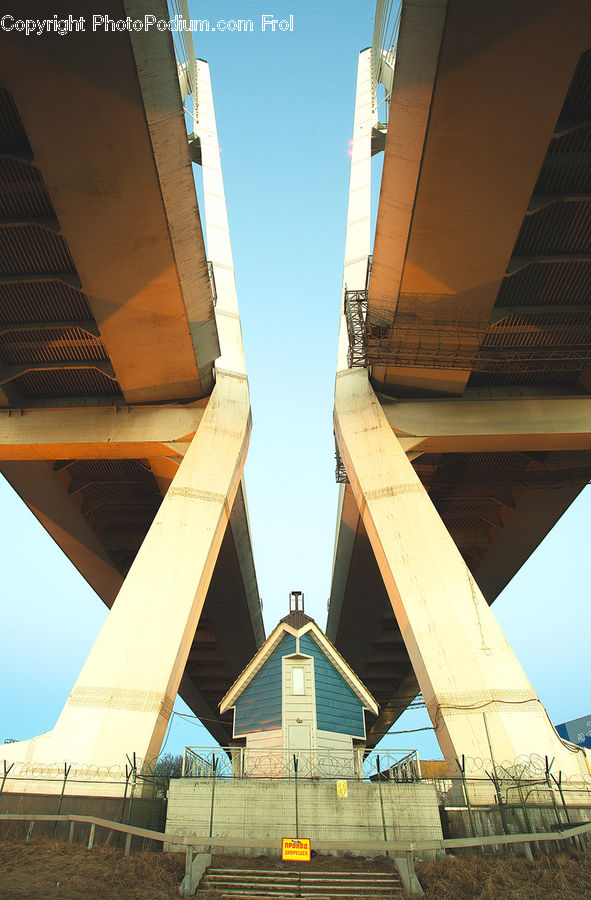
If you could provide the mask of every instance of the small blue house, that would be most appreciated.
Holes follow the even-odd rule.
[[[220,703],[221,714],[234,708],[233,735],[236,743],[250,750],[268,751],[277,747],[290,751],[344,751],[350,756],[354,747],[364,747],[366,738],[365,711],[378,715],[378,707],[373,697],[312,619],[301,610],[296,609],[283,619],[238,678]]]

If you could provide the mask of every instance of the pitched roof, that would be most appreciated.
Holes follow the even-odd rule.
[[[299,610],[292,612],[281,620],[220,702],[219,707],[222,714],[232,707],[243,691],[262,667],[285,634],[291,634],[298,637],[310,632],[322,650],[339,673],[358,697],[364,707],[376,715],[379,711],[377,702],[348,664],[324,634],[311,617]],[[293,656],[287,652],[287,656]]]
[[[294,628],[299,629],[309,622],[315,622],[312,618],[300,610],[292,610],[289,614],[280,620],[280,624],[284,623],[288,624]]]

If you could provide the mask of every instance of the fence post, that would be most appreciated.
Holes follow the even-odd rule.
[[[387,833],[383,800],[381,780],[380,758],[378,753],[376,759],[378,788],[380,804],[384,840],[387,844]],[[389,853],[386,849],[385,855],[389,858]]]
[[[209,837],[213,837],[214,804],[215,794],[216,773],[217,761],[215,754],[213,754],[213,765],[212,788],[211,803],[210,816]]]
[[[490,779],[494,786],[501,817],[503,832],[506,835],[510,833],[507,829],[507,825],[505,815],[505,811],[501,793],[496,773],[492,774],[485,770],[486,775]]]
[[[59,816],[61,812],[62,803],[68,776],[71,769],[71,765],[64,764],[64,777],[63,781],[59,800],[58,804],[57,815]],[[56,821],[53,828],[53,838],[55,838],[58,822]]]
[[[298,759],[296,755],[297,754],[293,754],[293,758],[295,778],[295,817],[296,839],[300,838],[299,837],[299,819],[298,796]]]
[[[409,849],[405,851],[405,852],[410,890],[412,893],[416,893],[416,886],[417,878],[415,869],[414,864],[414,853],[413,849]]]
[[[157,777],[154,770],[152,777],[152,793],[149,806],[147,828],[152,829],[153,814],[157,789]],[[148,843],[148,839],[144,837],[142,844],[142,850],[145,850]],[[145,776],[143,782],[145,785]]]
[[[3,760],[3,769],[4,769],[2,781],[0,787],[0,797],[3,791],[6,779],[9,773],[13,767],[15,763],[11,763],[9,767],[7,768],[6,760]]]
[[[127,825],[131,824],[131,819],[133,803],[137,778],[137,769],[136,754],[134,751],[133,756],[133,763],[128,757],[131,767],[131,775],[132,781],[130,795],[130,800],[128,810]]]
[[[119,822],[123,823],[124,814],[128,788],[130,775],[131,775],[131,770],[128,769],[128,766],[126,762],[126,780],[124,793],[122,806],[120,816]]]
[[[526,800],[524,796],[523,789],[522,780],[520,776],[517,776],[515,779],[520,801],[521,806],[523,811],[524,819],[525,829],[527,833],[532,833],[531,823],[529,818],[529,814],[526,807]]]
[[[92,823],[90,829],[88,845],[88,849],[91,849],[93,847],[95,834],[95,823]]]
[[[186,846],[185,851],[185,877],[184,881],[185,889],[182,896],[188,896],[188,890],[190,883],[193,859],[194,848],[191,846]]]
[[[550,772],[555,759],[554,757],[550,763],[546,754],[545,759],[545,771],[546,781],[551,797],[557,821],[558,830],[562,832],[562,823],[551,780],[550,776]]]
[[[570,816],[562,788],[562,771],[559,769],[558,779],[553,775],[551,776],[557,786],[561,799],[566,818],[567,824],[571,825],[571,820]],[[574,847],[581,850],[584,850],[585,846],[582,836],[578,838],[575,835],[572,839]]]
[[[476,836],[476,830],[474,824],[472,809],[468,791],[466,786],[465,771],[465,756],[463,753],[461,765],[456,757],[456,762],[461,772],[461,778],[465,800],[468,811],[471,833],[472,838]]]

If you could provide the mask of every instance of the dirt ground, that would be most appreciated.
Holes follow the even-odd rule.
[[[304,869],[339,872],[362,872],[366,871],[379,872],[387,872],[392,870],[393,863],[384,856],[369,859],[345,855],[341,857],[319,854],[313,857],[310,863],[283,862],[280,857],[262,856],[254,857],[242,855],[212,855],[212,866],[219,868],[224,866],[240,869],[294,870],[300,867]]]
[[[178,897],[178,887],[184,875],[185,858],[183,853],[135,853],[125,858],[121,849],[105,845],[93,847],[90,851],[83,845],[65,843],[42,837],[26,844],[22,838],[0,840],[0,900],[94,900],[167,900]],[[299,864],[311,868],[333,871],[365,871],[369,865],[373,871],[388,871],[392,865],[385,857],[369,860],[354,858],[339,858],[319,855],[309,864]],[[297,864],[284,862],[276,857],[261,856],[257,857],[213,855],[212,866],[252,869],[295,869]],[[208,893],[213,900],[219,895],[213,891]]]
[[[146,853],[124,857],[121,849],[107,846],[97,846],[89,851],[84,845],[63,843],[42,838],[29,844],[18,841],[4,840],[0,842],[0,899],[5,900],[46,900],[95,900],[167,900],[178,897],[178,886],[184,874],[184,856],[174,853]]]
[[[524,857],[465,854],[450,856],[437,862],[417,863],[416,870],[425,892],[423,900],[591,900],[591,885],[588,880],[591,869],[591,850],[584,853],[574,851],[538,856],[534,862],[528,862]]]
[[[96,846],[90,851],[82,844],[69,844],[40,837],[27,845],[22,838],[0,840],[0,900],[107,900],[171,900],[178,897],[178,886],[184,874],[184,855],[176,853],[137,852],[125,858],[121,849],[107,845]],[[425,891],[425,900],[591,900],[589,873],[591,869],[591,851],[580,853],[575,851],[540,857],[532,863],[521,857],[500,857],[463,854],[436,862],[417,863],[417,872]],[[369,860],[318,855],[308,867],[333,871],[388,871],[392,864],[385,857]],[[240,868],[294,868],[294,863],[284,863],[276,857],[216,856],[212,859],[212,865]],[[214,892],[209,892],[210,900],[219,896]]]

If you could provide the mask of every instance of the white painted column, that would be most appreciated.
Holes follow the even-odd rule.
[[[216,372],[224,370],[245,374],[245,368],[239,312],[221,163],[221,154],[218,139],[209,67],[206,62],[197,59],[197,116],[194,122],[194,129],[201,141],[206,240],[208,258],[213,264],[217,296],[215,314],[222,354],[216,365]]]
[[[222,374],[219,378],[196,434],[167,493],[53,731],[29,741],[8,746],[4,756],[13,760],[34,760],[47,764],[62,760],[106,766],[125,763],[127,754],[135,752],[140,760],[149,760],[158,754],[193,638],[243,469],[251,424],[246,380]]]
[[[442,751],[451,768],[463,753],[473,774],[485,777],[482,764],[491,771],[491,764],[512,766],[519,757],[556,757],[555,767],[569,776],[588,777],[585,754],[568,749],[555,732],[546,712],[453,541],[390,426],[363,369],[354,369],[338,373],[335,406],[335,429],[351,485]]]
[[[353,134],[351,148],[351,163],[343,277],[343,296],[345,290],[364,290],[371,243],[370,217],[371,203],[371,149],[372,129],[377,122],[377,113],[374,93],[372,89],[371,60],[371,48],[359,54]],[[342,313],[340,322],[337,370],[346,369],[348,341],[345,317]]]
[[[483,768],[514,763],[517,757],[543,756],[556,757],[555,769],[579,780],[589,775],[584,753],[567,747],[557,735],[541,703],[388,422],[369,380],[367,369],[347,369],[347,326],[342,314],[335,394],[335,433],[351,485],[443,753],[452,769],[456,769],[455,760],[465,754],[468,774],[486,777]],[[363,289],[369,243],[371,126],[373,109],[368,50],[363,52],[359,61],[345,261],[345,282],[349,289]]]

